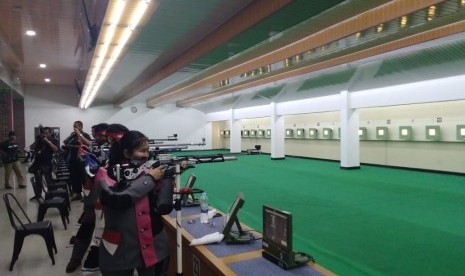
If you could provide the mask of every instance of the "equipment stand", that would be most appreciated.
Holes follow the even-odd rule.
[[[178,162],[176,165],[176,173],[175,178],[176,186],[175,190],[176,196],[175,211],[176,209],[176,231],[177,253],[177,271],[176,275],[180,275],[179,276],[183,274],[182,269],[182,238],[181,234],[182,232],[181,205],[181,194],[179,193],[180,187],[180,165]]]

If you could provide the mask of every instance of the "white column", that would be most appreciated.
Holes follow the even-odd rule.
[[[236,120],[234,114],[234,109],[232,109],[231,112],[230,127],[231,125],[230,134],[230,152],[233,153],[241,153],[241,129],[240,120]]]
[[[284,117],[277,115],[276,107],[276,103],[272,102],[270,105],[271,115],[270,113],[271,125],[271,159],[285,159],[285,136],[284,121]]]
[[[343,169],[360,169],[360,149],[358,132],[359,126],[359,119],[358,110],[350,108],[350,95],[348,91],[341,91],[341,101],[340,120],[341,126],[340,149],[340,167]]]

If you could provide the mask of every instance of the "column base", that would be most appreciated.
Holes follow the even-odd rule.
[[[340,169],[351,170],[358,169],[362,168],[360,166],[346,167],[340,166]]]

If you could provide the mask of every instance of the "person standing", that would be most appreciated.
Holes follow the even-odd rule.
[[[103,178],[98,182],[102,190],[101,198],[104,209],[105,225],[99,249],[99,255],[100,267],[102,276],[133,275],[135,269],[139,276],[158,276],[165,275],[169,264],[169,242],[163,227],[161,213],[157,213],[156,206],[158,186],[163,183],[171,185],[171,180],[167,183],[162,180],[164,169],[160,166],[156,168],[146,167],[149,156],[148,137],[137,131],[129,131],[123,135],[118,145],[112,145],[107,173],[110,178]],[[135,175],[124,173],[124,179],[115,184],[120,177],[117,173],[118,169],[114,170],[115,166],[126,172],[131,172]],[[119,190],[122,194],[114,195]]]
[[[70,163],[69,161],[70,179],[70,184],[73,194],[70,200],[82,200],[82,187],[85,182],[85,174],[84,165],[81,161],[78,155],[81,145],[91,146],[91,137],[87,133],[83,132],[83,123],[80,121],[75,121],[73,124],[73,128],[74,130],[68,138],[64,142],[65,146],[69,153]]]
[[[70,260],[66,267],[66,273],[72,273],[80,266],[82,259],[92,241],[95,228],[96,218],[96,214],[95,210],[98,196],[94,194],[97,192],[93,189],[94,185],[94,179],[96,172],[92,172],[89,167],[86,183],[83,188],[84,196],[84,209],[82,214],[80,217],[80,226],[73,240],[73,248]],[[104,147],[108,147],[106,133],[108,126],[105,122],[92,127],[92,134],[95,139],[93,141],[92,146],[87,154],[93,155],[94,161],[98,161],[101,167],[105,167],[107,158],[103,150]],[[91,248],[89,255],[94,254],[97,258],[90,266],[88,261],[87,263],[86,269],[82,268],[85,271],[94,271],[98,270],[98,250]],[[94,177],[90,175],[94,173]],[[87,157],[86,158],[92,159],[93,158]]]
[[[53,136],[51,127],[43,127],[39,136],[37,136],[35,141],[31,148],[34,149],[36,155],[35,159],[29,170],[30,173],[34,174],[36,184],[34,188],[34,196],[29,200],[35,200],[39,199],[42,193],[43,183],[44,179],[49,183],[53,183],[52,172],[52,162],[53,156],[59,149],[59,143]],[[33,170],[31,167],[35,167]]]
[[[16,135],[14,131],[10,131],[8,135],[8,139],[2,142],[0,148],[0,152],[2,156],[3,162],[5,169],[5,181],[4,185],[5,189],[10,189],[13,187],[9,184],[9,180],[12,170],[15,174],[17,179],[19,189],[20,188],[26,188],[26,185],[24,185],[24,178],[22,174],[21,169],[19,162],[18,153],[19,146],[16,142]]]

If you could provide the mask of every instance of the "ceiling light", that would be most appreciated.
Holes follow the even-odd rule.
[[[46,64],[42,63],[38,65],[40,66],[38,67],[42,68],[46,68],[48,66]]]
[[[407,24],[408,20],[407,16],[403,16],[401,17],[401,21],[400,23],[401,27],[405,27]]]
[[[44,81],[48,83],[49,82],[52,80],[49,78],[45,78]]]
[[[435,18],[436,12],[436,7],[434,6],[430,6],[428,9],[428,13],[427,11],[428,15],[427,20],[429,21],[433,20],[434,16]]]
[[[103,23],[102,32],[100,35],[91,65],[88,72],[79,106],[84,109],[88,108],[96,96],[100,88],[106,80],[110,73],[114,68],[129,40],[136,29],[139,25],[140,21],[145,15],[151,2],[147,0],[133,0],[137,5],[135,9],[130,8],[134,5],[125,4],[132,1],[127,0],[110,1]]]
[[[31,36],[35,36],[36,34],[36,32],[32,30],[27,30],[26,33],[26,35]]]

